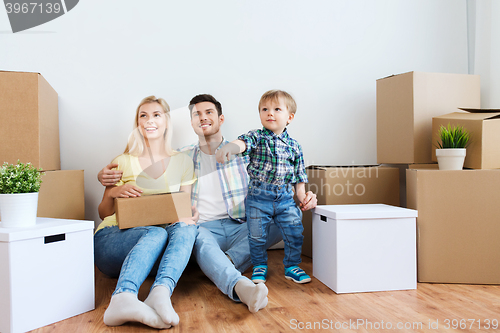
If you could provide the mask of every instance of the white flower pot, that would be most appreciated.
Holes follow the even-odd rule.
[[[438,162],[439,170],[462,170],[463,168],[465,158],[466,154],[466,148],[451,148],[447,149],[436,149],[436,155]]]
[[[33,193],[7,194],[0,194],[0,218],[1,222],[0,226],[7,228],[18,227],[28,227],[36,225],[37,210],[38,202],[38,191]]]

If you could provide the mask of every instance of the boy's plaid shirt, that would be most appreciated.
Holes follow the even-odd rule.
[[[228,214],[231,218],[241,222],[246,222],[244,201],[248,190],[248,176],[246,168],[248,161],[248,157],[233,156],[230,162],[222,164],[216,162],[217,170],[224,200]],[[193,159],[195,174],[196,178],[203,177],[200,173],[201,168],[199,143],[179,149],[180,151],[189,155]],[[197,180],[192,187],[192,205],[197,206],[199,195],[199,185]],[[223,140],[221,144],[216,151],[230,142]]]
[[[268,129],[264,128],[260,130],[254,130],[238,137],[238,139],[244,141],[246,145],[246,149],[243,153],[244,156],[250,155],[250,163],[248,167],[248,173],[250,178],[277,185],[301,183],[302,182],[306,183],[308,180],[305,168],[302,150],[298,142],[289,136],[286,128],[279,136]]]

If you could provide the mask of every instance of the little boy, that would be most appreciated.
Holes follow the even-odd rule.
[[[285,256],[284,260],[285,272],[285,277],[297,283],[306,283],[312,280],[298,265],[301,261],[301,251],[303,240],[302,212],[296,204],[293,198],[292,183],[301,206],[304,207],[306,198],[305,187],[307,180],[301,146],[289,136],[286,127],[293,119],[296,111],[296,104],[292,96],[281,90],[270,90],[263,95],[259,103],[259,113],[263,129],[250,131],[219,150],[216,157],[219,164],[230,160],[231,155],[242,153],[250,156],[250,162],[247,168],[250,179],[246,203],[247,224],[249,231],[250,254],[253,267],[252,282],[257,283],[265,283],[267,275],[267,254],[265,245],[270,223],[274,220],[275,224],[280,228],[285,245]]]

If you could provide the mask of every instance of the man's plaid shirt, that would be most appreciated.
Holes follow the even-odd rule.
[[[244,141],[247,149],[243,152],[243,156],[250,155],[250,163],[247,168],[250,178],[277,185],[301,183],[302,182],[306,183],[308,181],[301,147],[298,142],[290,137],[286,129],[278,136],[273,132],[265,128],[258,130],[254,130],[238,137],[238,139]]]
[[[246,169],[248,162],[248,158],[234,155],[230,162],[222,164],[217,162],[216,165],[224,201],[226,205],[227,212],[230,217],[241,222],[245,222],[245,207],[244,202],[248,189],[248,175]],[[181,149],[180,151],[189,155],[193,159],[195,174],[196,178],[203,177],[201,173],[200,148],[198,143]],[[197,206],[199,195],[199,184],[197,180],[192,187],[192,205]],[[216,151],[230,142],[223,140],[221,144]]]

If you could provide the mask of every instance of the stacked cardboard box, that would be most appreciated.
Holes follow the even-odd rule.
[[[58,117],[58,94],[39,73],[16,72],[0,71],[0,164],[6,162],[14,164],[19,160],[24,163],[30,162],[36,167],[45,170],[39,195],[38,212],[38,217],[46,217],[72,219],[84,219],[84,201],[83,170],[60,170],[59,126]]]
[[[306,189],[313,192],[317,195],[318,205],[349,204],[375,204],[380,203],[399,206],[399,169],[391,167],[371,166],[361,166],[339,167],[309,166],[306,170],[309,182]],[[307,211],[303,212],[304,240],[301,253],[312,258],[312,218],[313,216],[311,211]]]
[[[437,130],[441,124],[461,124],[473,132],[474,146],[467,150],[468,160],[466,167],[477,168],[499,168],[499,146],[498,125],[500,113],[476,113],[480,106],[480,89],[479,76],[469,75],[412,72],[377,80],[377,153],[378,163],[389,164],[399,164],[400,168],[406,169],[405,199],[407,207],[418,210],[417,231],[418,281],[423,282],[456,283],[500,283],[498,265],[500,261],[497,240],[500,236],[497,220],[498,212],[492,200],[493,194],[500,184],[500,170],[476,170],[446,171],[438,170],[437,164],[420,164],[436,161],[433,143],[437,143]],[[470,112],[456,112],[459,107]]]

